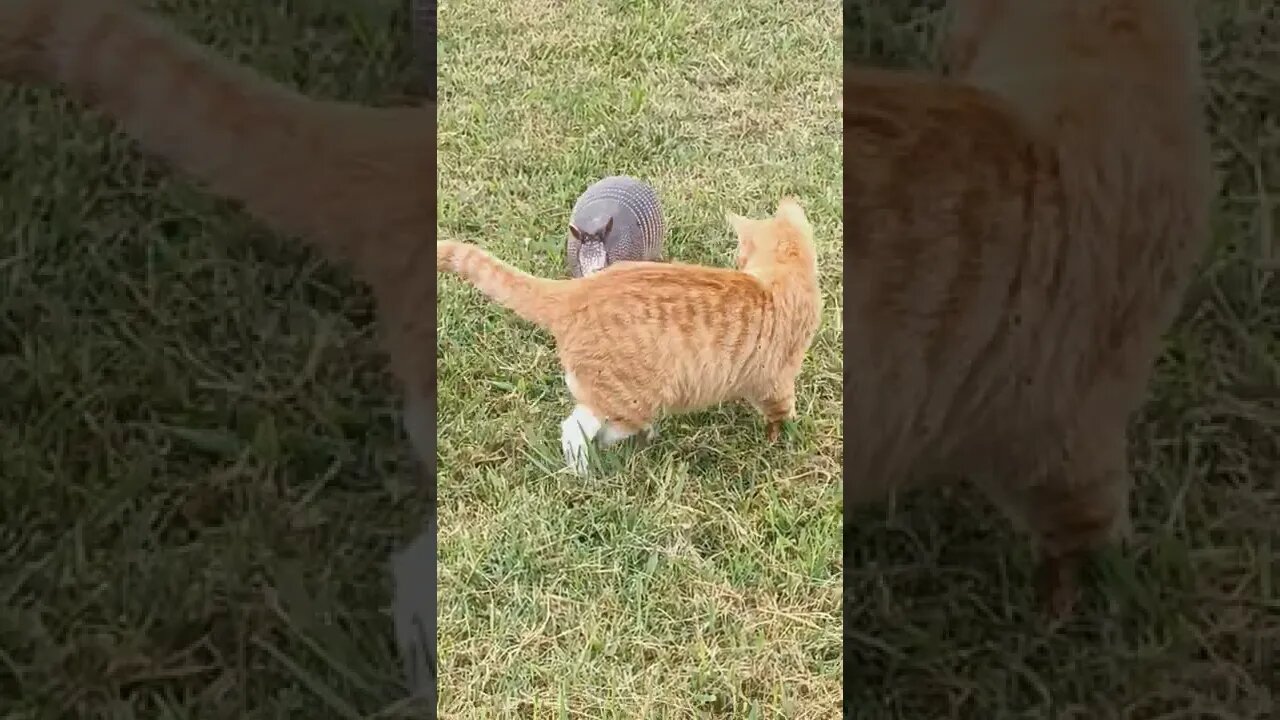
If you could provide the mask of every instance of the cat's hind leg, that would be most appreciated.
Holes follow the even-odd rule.
[[[1078,593],[1079,572],[1088,556],[1104,547],[1127,537],[1130,532],[1129,496],[1132,482],[1122,450],[1119,456],[1102,460],[1103,455],[1072,460],[1060,475],[1053,475],[1043,484],[1033,488],[1029,510],[1040,549],[1038,579],[1040,599],[1051,616],[1061,618],[1071,615]]]
[[[988,494],[1016,525],[1030,534],[1038,546],[1039,566],[1037,570],[1040,600],[1050,616],[1061,619],[1072,614],[1078,594],[1079,570],[1090,554],[1127,536],[1130,528],[1129,497],[1131,486],[1123,422],[1101,422],[1089,427],[1082,427],[1068,442],[1052,451],[1050,459],[1030,476],[1012,474],[1002,481],[981,483]]]
[[[780,436],[783,421],[796,419],[796,403],[794,379],[789,381],[776,383],[771,390],[753,402],[766,421],[766,435],[769,442],[776,442]]]

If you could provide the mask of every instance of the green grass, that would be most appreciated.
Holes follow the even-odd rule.
[[[921,493],[901,498],[896,510],[872,506],[853,515],[845,560],[849,660],[844,673],[849,716],[860,719],[921,718],[1132,720],[1207,718],[1263,720],[1280,714],[1280,435],[1280,289],[1276,194],[1280,184],[1280,131],[1274,122],[1280,112],[1280,17],[1266,0],[1203,3],[1203,35],[1217,163],[1224,183],[1215,207],[1216,242],[1169,338],[1145,408],[1131,426],[1137,537],[1133,551],[1097,562],[1077,619],[1060,629],[1046,630],[1033,600],[1029,549],[974,491],[962,490]],[[847,36],[853,58],[868,64],[921,66],[928,61],[935,4],[849,2]]]
[[[49,92],[0,87],[0,483],[0,718],[300,718],[423,717],[407,705],[390,623],[388,554],[420,530],[425,504],[417,494],[384,365],[372,335],[370,301],[342,269],[326,266],[291,240],[274,237],[248,218],[143,157],[106,123]],[[166,2],[163,10],[196,35],[271,75],[318,95],[379,102],[407,87],[407,16],[362,16],[342,3],[312,3],[283,12],[267,2]]]
[[[830,718],[840,699],[839,573],[841,422],[841,247],[840,8],[836,2],[737,0],[531,3],[447,0],[440,7],[439,222],[441,238],[478,243],[519,267],[543,276],[564,277],[563,241],[571,205],[592,180],[622,172],[650,180],[663,198],[670,231],[668,257],[716,266],[732,265],[736,243],[723,213],[770,214],[785,192],[798,195],[817,231],[825,308],[823,322],[798,385],[800,420],[780,445],[766,444],[762,420],[739,405],[662,421],[656,444],[602,450],[599,470],[586,480],[564,472],[558,426],[571,408],[550,337],[451,278],[441,281],[439,297],[440,705],[442,717],[723,718]]]
[[[606,473],[586,481],[557,474],[556,426],[568,408],[547,338],[454,282],[442,287],[441,359],[442,717],[754,717],[833,717],[840,695],[837,576],[846,575],[853,661],[843,672],[855,718],[1211,718],[1263,720],[1280,701],[1280,481],[1280,267],[1276,249],[1280,25],[1264,0],[1206,3],[1205,46],[1223,191],[1216,205],[1217,243],[1187,301],[1134,434],[1138,542],[1134,552],[1100,563],[1078,620],[1048,633],[1033,613],[1027,552],[1001,521],[970,491],[920,494],[857,514],[845,563],[839,564],[839,168],[835,10],[797,2],[639,4],[624,18],[621,4],[449,2],[442,9],[441,234],[483,244],[528,270],[560,274],[559,235],[573,198],[595,176],[627,170],[653,179],[668,201],[674,257],[724,265],[732,255],[722,210],[763,214],[783,191],[802,197],[823,241],[829,317],[800,386],[801,421],[781,448],[763,445],[759,420],[741,407],[668,421],[656,446],[606,452]],[[0,614],[0,718],[423,718],[404,702],[388,614],[387,554],[420,528],[422,513],[364,292],[348,276],[141,157],[107,125],[48,92],[0,88]],[[373,20],[336,1],[297,3],[286,13],[256,1],[170,0],[163,8],[204,40],[308,92],[379,103],[406,85],[405,14]],[[882,65],[924,64],[935,3],[852,4],[847,36],[859,60]]]

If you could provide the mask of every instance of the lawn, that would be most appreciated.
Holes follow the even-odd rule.
[[[672,259],[724,267],[733,264],[735,241],[724,212],[771,214],[783,193],[798,195],[816,230],[825,307],[823,322],[798,384],[799,420],[779,446],[765,444],[763,423],[751,409],[739,405],[665,420],[653,445],[605,450],[598,473],[584,480],[562,470],[558,426],[571,408],[550,337],[450,277],[439,285],[439,633],[441,712],[443,717],[724,718],[831,718],[840,703],[841,239],[840,6],[835,2],[709,0],[697,2],[511,2],[447,0],[440,5],[439,237],[477,243],[519,267],[543,276],[565,276],[563,245],[571,204],[591,181],[621,172],[651,181],[665,203]]]
[[[1217,239],[1167,345],[1148,404],[1133,425],[1138,540],[1134,551],[1099,563],[1079,619],[1049,633],[1033,609],[1027,551],[974,492],[922,493],[858,512],[839,548],[840,291],[839,9],[831,2],[449,2],[441,7],[440,235],[479,243],[534,273],[562,274],[561,235],[574,197],[595,177],[623,171],[649,178],[667,201],[671,257],[725,266],[733,256],[724,210],[761,215],[786,191],[800,196],[821,242],[827,317],[799,385],[800,419],[782,446],[767,446],[755,414],[739,406],[665,421],[657,444],[605,451],[603,472],[585,481],[559,472],[558,425],[569,407],[548,337],[454,281],[442,282],[440,326],[440,597],[441,717],[830,718],[840,703],[840,577],[848,600],[846,699],[856,719],[1272,718],[1280,693],[1280,247],[1276,247],[1280,26],[1271,0],[1206,1],[1204,38],[1222,191],[1216,205]],[[420,529],[423,513],[365,292],[345,274],[145,158],[107,124],[49,92],[0,86],[0,706],[5,720],[44,718],[424,718],[406,701],[391,633],[387,555]],[[355,3],[164,0],[162,10],[202,40],[310,93],[382,104],[409,83],[405,3],[369,3],[393,12],[364,14]],[[938,3],[846,3],[845,36],[854,59],[879,65],[925,65]]]
[[[374,339],[369,298],[347,275],[145,158],[101,119],[67,103],[57,92],[0,86],[0,542],[0,718],[218,719],[424,717],[406,704],[401,667],[392,639],[388,555],[421,529],[424,509],[395,413],[398,407]],[[270,75],[317,95],[381,103],[408,87],[408,17],[400,2],[368,6],[385,12],[360,13],[341,1],[287,4],[187,0],[162,3],[162,11],[200,38]]]
[[[859,511],[848,528],[844,571],[848,587],[846,694],[848,716],[861,719],[918,718],[1143,720],[1183,718],[1275,719],[1280,699],[1280,456],[1280,251],[1275,232],[1280,181],[1280,74],[1280,18],[1270,0],[1201,3],[1212,123],[1223,190],[1215,205],[1216,240],[1163,352],[1146,407],[1131,426],[1137,538],[1133,551],[1099,561],[1078,618],[1061,629],[1047,632],[1033,603],[1029,550],[974,491],[925,492],[901,498],[896,508],[872,507]],[[848,2],[845,37],[854,62],[917,67],[928,64],[938,4]]]

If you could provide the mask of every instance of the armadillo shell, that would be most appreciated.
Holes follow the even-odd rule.
[[[434,101],[437,96],[436,73],[436,63],[437,23],[436,18],[437,0],[413,0],[412,11],[413,44],[415,57],[427,97]]]
[[[656,261],[662,258],[666,232],[665,220],[656,190],[648,184],[630,176],[611,176],[602,179],[588,187],[575,203],[569,222],[591,232],[603,225],[609,217],[613,217],[613,226],[603,249],[596,243],[581,244],[571,233],[567,233],[566,258],[571,277],[579,277],[602,269],[605,265],[620,261]]]

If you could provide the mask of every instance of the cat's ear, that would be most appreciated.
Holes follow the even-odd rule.
[[[603,236],[607,236],[611,231],[613,227],[613,218],[614,217],[610,216],[607,221],[602,230],[600,234]]]
[[[726,221],[739,237],[744,235],[747,228],[749,226],[750,220],[747,218],[732,212],[726,212],[725,217]]]
[[[582,232],[577,226],[572,223],[570,223],[568,227],[570,233],[574,238],[580,242],[582,242]]]
[[[1005,0],[951,0],[947,4],[947,19],[943,25],[944,31],[938,46],[939,58],[946,74],[953,76],[962,75],[968,72],[976,55],[980,41],[994,23],[996,14],[1005,14]]]
[[[780,201],[775,214],[776,218],[785,220],[797,226],[804,226],[808,224],[806,216],[803,209],[796,198],[792,196],[785,196]]]

